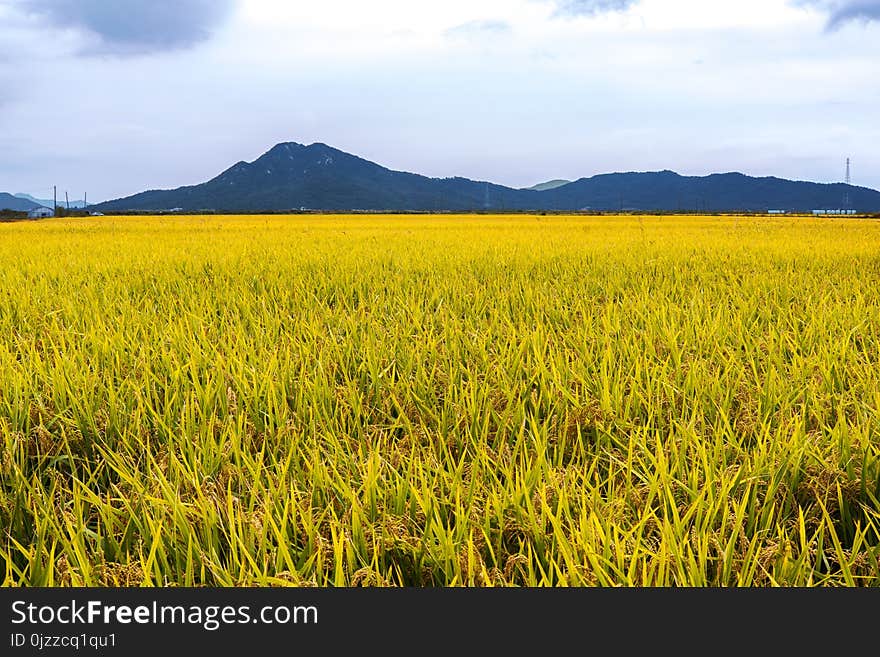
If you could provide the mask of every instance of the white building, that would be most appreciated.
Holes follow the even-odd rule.
[[[812,211],[812,214],[816,216],[833,215],[856,215],[858,211],[847,209],[848,210],[836,209],[818,209]]]
[[[43,206],[30,210],[28,213],[28,218],[46,218],[54,216],[54,210]]]

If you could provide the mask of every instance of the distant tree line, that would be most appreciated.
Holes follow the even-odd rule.
[[[6,209],[2,209],[0,212],[0,221],[5,222],[22,220],[28,218],[28,212],[24,211],[18,211]]]
[[[55,206],[55,217],[63,218],[64,217],[84,217],[90,215],[90,210],[83,208],[74,208],[68,209],[62,206]]]

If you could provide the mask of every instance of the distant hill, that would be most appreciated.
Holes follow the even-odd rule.
[[[841,208],[847,192],[853,209],[863,212],[880,212],[880,192],[863,187],[790,181],[777,178],[756,178],[737,173],[715,174],[703,177],[685,177],[671,171],[604,174],[541,190],[517,189],[461,178],[431,178],[412,173],[395,171],[320,143],[313,144],[281,143],[253,162],[239,162],[206,183],[169,190],[154,190],[90,206],[100,212],[181,210],[186,211],[214,210],[222,212],[277,211],[307,209],[337,211],[479,211],[483,210],[572,211],[698,211],[702,212],[787,210],[799,212]]]
[[[0,210],[10,210],[22,212],[26,212],[40,207],[40,204],[27,199],[21,198],[5,192],[0,192]]]
[[[558,188],[572,182],[568,180],[563,180],[554,180],[538,184],[524,189],[528,190],[537,191],[545,191]]]
[[[423,210],[430,211],[455,210],[464,211],[493,208],[522,208],[538,204],[536,192],[524,192],[497,185],[460,178],[436,179],[410,173],[394,171],[320,143],[307,146],[294,143],[283,143],[276,146],[252,163],[240,162],[206,183],[164,191],[148,191],[126,198],[94,205],[94,209],[102,211],[182,209],[187,210],[213,209],[225,211],[298,210],[302,208],[328,210]]]
[[[42,199],[36,198],[28,194],[21,193],[17,193],[13,196],[31,201],[38,204],[49,208],[53,208],[53,199]],[[69,203],[71,209],[81,209],[86,207],[86,204],[84,200],[71,200]],[[65,207],[68,205],[62,197],[58,201],[58,206]]]
[[[771,177],[756,178],[737,173],[714,174],[703,177],[685,177],[671,171],[605,174],[579,180],[568,185],[543,193],[552,197],[551,204],[557,207],[608,210],[645,210],[715,212],[737,211],[762,212],[773,209],[795,212],[809,212],[814,209],[841,209],[848,191],[851,208],[863,212],[880,212],[880,192],[862,187],[848,186],[842,183],[828,184],[794,181]]]

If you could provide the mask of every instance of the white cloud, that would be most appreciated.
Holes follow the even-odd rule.
[[[278,0],[244,0],[225,26],[195,48],[166,49],[135,58],[77,56],[95,36],[85,29],[58,29],[46,40],[46,20],[0,0],[0,178],[6,191],[27,192],[55,181],[97,199],[205,180],[239,159],[252,159],[278,141],[325,142],[393,167],[442,176],[459,174],[519,186],[554,177],[572,178],[603,171],[668,168],[696,174],[729,169],[819,180],[836,180],[840,159],[850,154],[858,164],[858,183],[880,187],[880,161],[869,149],[880,137],[875,117],[880,95],[876,82],[875,27],[823,33],[828,11],[795,5],[789,0],[642,0],[626,9],[561,19],[552,0],[448,0],[441,2],[325,0],[316,4]],[[72,88],[62,102],[45,102]]]
[[[593,16],[605,13],[624,11],[639,3],[640,0],[546,0],[556,5],[556,14],[563,16]]]
[[[447,29],[444,34],[448,37],[453,38],[484,38],[488,37],[506,35],[511,32],[511,28],[510,24],[504,21],[496,20],[475,20],[459,25]]]

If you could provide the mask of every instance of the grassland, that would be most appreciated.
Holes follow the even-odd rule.
[[[0,572],[4,585],[411,585],[693,585],[880,585],[880,221],[795,218],[274,216],[270,217],[92,218],[0,225]]]

